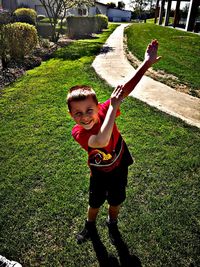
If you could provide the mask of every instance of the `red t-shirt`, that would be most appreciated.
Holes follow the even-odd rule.
[[[102,125],[108,110],[110,103],[110,99],[105,102],[101,104],[99,108],[98,115],[99,121],[89,130],[84,129],[81,125],[75,125],[72,130],[72,135],[75,140],[88,152],[88,164],[93,174],[100,171],[109,172],[116,168],[123,160],[127,166],[132,164],[132,158],[124,141],[122,138],[120,133],[115,123],[114,124],[112,134],[109,143],[106,147],[100,148],[92,148],[88,146],[88,141],[91,135],[97,135]],[[116,117],[120,115],[120,110],[117,110]]]

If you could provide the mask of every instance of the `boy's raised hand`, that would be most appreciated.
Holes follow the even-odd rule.
[[[111,106],[113,101],[113,103],[116,103],[117,102],[119,107],[122,100],[126,97],[134,90],[136,86],[143,76],[148,69],[150,67],[155,63],[160,60],[161,56],[159,56],[157,55],[158,47],[158,41],[156,40],[152,40],[150,44],[147,47],[145,54],[144,60],[141,64],[136,70],[133,76],[129,81],[125,83],[123,87],[118,86],[113,92],[113,93],[111,96]],[[118,102],[117,100],[118,98]]]
[[[161,59],[161,56],[157,56],[158,46],[158,41],[156,40],[152,40],[150,44],[147,47],[145,54],[144,60],[149,63],[150,67],[152,65]]]

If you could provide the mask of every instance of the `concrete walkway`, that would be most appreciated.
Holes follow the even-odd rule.
[[[200,99],[191,96],[177,91],[173,89],[166,85],[156,81],[146,76],[144,76],[131,94],[134,97],[140,100],[169,114],[179,118],[189,124],[200,128]],[[101,53],[96,57],[92,65],[97,73],[102,79],[106,80],[108,84],[114,87],[118,85],[123,84],[130,79],[133,75],[135,70],[134,69],[126,58],[123,45],[123,36],[124,28],[129,24],[121,24],[110,36],[105,43]]]

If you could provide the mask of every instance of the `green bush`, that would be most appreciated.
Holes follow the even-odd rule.
[[[66,34],[67,32],[67,21],[65,17],[62,21],[60,20],[59,19],[58,23],[56,27],[56,31],[60,32],[60,34]]]
[[[95,17],[81,17],[83,16],[77,17],[73,16],[71,17],[67,17],[67,32],[69,37],[72,38],[76,38],[87,37],[91,35],[93,33],[97,32],[96,25]]]
[[[37,27],[37,31],[39,36],[45,38],[51,38],[52,35],[54,30],[51,24],[47,23],[38,23]]]
[[[67,28],[68,36],[71,38],[75,38],[86,37],[92,34],[93,33],[97,33],[108,27],[108,19],[106,16],[102,15],[95,15],[97,16],[91,16],[85,17],[79,16],[81,17],[75,16],[67,17]]]
[[[100,14],[99,14],[95,16],[97,18],[100,30],[105,29],[109,28],[108,27],[108,17],[104,15]]]
[[[8,24],[3,27],[4,37],[4,42],[6,45],[6,54],[8,54],[11,58],[18,59],[23,59],[25,55],[29,54],[36,46],[38,41],[37,31],[35,27],[32,25],[27,24],[27,23],[16,22],[12,24]]]
[[[14,13],[15,20],[18,22],[22,22],[27,23],[33,25],[37,24],[36,23],[37,14],[35,10],[34,9],[26,8],[19,8],[15,10]]]

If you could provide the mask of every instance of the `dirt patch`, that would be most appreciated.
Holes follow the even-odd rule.
[[[169,74],[161,70],[156,71],[151,68],[146,72],[146,75],[157,81],[161,82],[180,92],[184,93],[200,98],[200,90],[195,90],[185,84],[181,83],[179,79],[175,76],[171,74]],[[126,40],[126,38],[124,38],[124,49],[126,53],[127,58],[133,67],[136,69],[142,62],[137,59],[130,51],[128,51]]]

